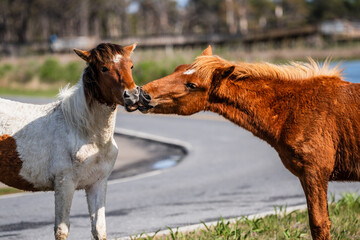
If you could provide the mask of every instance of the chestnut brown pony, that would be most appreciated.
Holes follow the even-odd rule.
[[[240,126],[250,131],[256,136],[266,141],[277,151],[285,167],[299,178],[306,196],[311,230],[313,239],[331,239],[330,232],[331,223],[329,217],[327,206],[327,187],[329,181],[360,181],[360,84],[354,84],[342,80],[341,73],[338,67],[330,68],[328,61],[322,66],[310,59],[308,63],[291,63],[287,65],[275,65],[267,63],[232,63],[212,54],[210,45],[192,64],[178,66],[173,74],[149,83],[143,86],[138,109],[143,112],[188,115],[204,110],[216,112]]]

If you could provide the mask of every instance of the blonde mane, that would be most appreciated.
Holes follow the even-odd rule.
[[[342,77],[342,70],[338,65],[334,67],[330,67],[330,60],[326,59],[324,63],[320,64],[311,58],[308,59],[309,62],[290,62],[289,64],[277,65],[265,62],[259,63],[248,63],[242,62],[234,63],[221,58],[218,56],[214,55],[212,56],[199,56],[192,65],[192,67],[201,78],[206,79],[210,79],[215,69],[236,66],[233,75],[239,78],[247,78],[249,77],[257,79],[262,78],[267,78],[283,80],[303,80],[318,76],[325,76]]]

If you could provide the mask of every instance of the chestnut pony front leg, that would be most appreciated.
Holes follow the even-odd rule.
[[[308,208],[309,222],[311,230],[312,238],[315,240],[330,240],[331,238],[330,232],[331,222],[329,216],[327,205],[327,193],[328,179],[320,173],[322,171],[314,170],[305,170],[305,173],[299,178],[304,191],[306,196],[307,204]]]

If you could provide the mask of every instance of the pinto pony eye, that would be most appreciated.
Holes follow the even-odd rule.
[[[102,67],[101,70],[102,72],[106,72],[110,70],[109,69],[105,67]]]
[[[195,89],[196,87],[197,86],[193,83],[189,83],[185,84],[187,88],[191,89]]]

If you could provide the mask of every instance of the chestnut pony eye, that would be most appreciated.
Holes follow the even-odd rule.
[[[131,66],[131,69],[135,68],[133,67],[135,66]]]
[[[104,72],[105,72],[109,71],[109,69],[105,67],[102,67],[101,71]]]
[[[185,84],[187,88],[191,89],[195,89],[196,87],[197,86],[193,83],[189,83]]]

